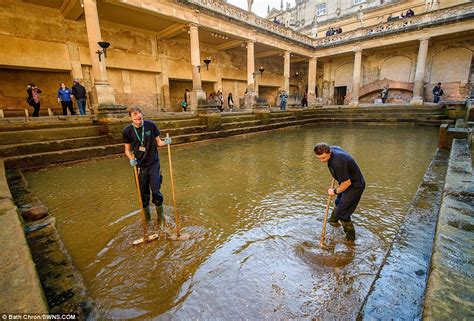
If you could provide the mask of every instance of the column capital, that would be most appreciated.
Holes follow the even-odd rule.
[[[363,48],[357,47],[353,49],[353,52],[356,53],[360,53],[364,50],[361,49]]]
[[[419,38],[418,40],[421,42],[428,42],[430,38],[431,37],[426,36],[426,37]]]
[[[245,41],[248,45],[250,43],[254,44],[256,41],[252,39],[248,39]]]
[[[191,30],[191,28],[194,29],[198,29],[198,28],[200,25],[196,23],[189,23],[188,26]]]

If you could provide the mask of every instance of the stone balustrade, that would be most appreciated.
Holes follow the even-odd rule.
[[[272,22],[266,19],[259,17],[252,13],[237,7],[218,0],[184,0],[184,2],[196,5],[221,14],[223,15],[243,22],[266,30],[297,42],[314,47],[315,45],[315,39],[302,34],[278,24]]]
[[[319,39],[314,39],[266,19],[259,17],[252,13],[237,7],[218,0],[182,0],[183,2],[196,5],[251,25],[255,26],[305,45],[316,47],[323,47],[335,45],[349,41],[360,40],[377,35],[399,31],[411,27],[420,27],[424,25],[440,23],[444,20],[474,14],[474,4],[470,3],[426,13],[413,16],[413,17],[386,22],[366,27]]]
[[[316,40],[316,47],[322,47],[332,45],[347,41],[361,40],[363,38],[390,32],[395,32],[410,27],[416,27],[428,24],[433,24],[440,23],[444,20],[460,17],[466,15],[474,15],[474,4],[466,4],[450,8],[435,11],[413,16],[413,17],[386,22],[371,26],[354,30],[331,36],[329,36]]]

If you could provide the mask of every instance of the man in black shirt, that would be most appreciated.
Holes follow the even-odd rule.
[[[354,212],[359,202],[365,187],[365,181],[360,169],[354,159],[345,151],[339,147],[335,146],[330,146],[325,143],[318,143],[314,148],[315,156],[322,162],[326,162],[333,178],[339,183],[338,187],[333,189],[329,187],[328,192],[329,195],[337,195],[335,202],[336,206],[331,215],[329,222],[332,226],[337,226],[339,220],[342,225],[348,241],[355,241],[355,230],[351,218],[352,213]]]
[[[77,78],[73,80],[74,84],[72,87],[72,94],[71,94],[76,100],[77,105],[81,115],[85,115],[86,113],[86,91],[85,87],[80,84],[80,80]]]
[[[125,144],[125,154],[130,161],[131,167],[138,166],[139,180],[142,203],[147,221],[151,219],[151,213],[149,205],[150,201],[150,188],[152,193],[153,201],[156,207],[158,224],[162,227],[164,225],[163,200],[163,196],[160,191],[162,180],[159,157],[157,149],[158,146],[165,146],[171,143],[171,138],[166,138],[163,141],[160,137],[160,132],[154,122],[144,120],[144,115],[139,107],[130,107],[128,111],[133,123],[124,128],[122,132],[123,143]]]

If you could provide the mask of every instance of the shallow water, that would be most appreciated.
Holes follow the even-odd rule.
[[[178,207],[184,230],[193,237],[187,241],[160,240],[133,248],[130,243],[142,235],[132,169],[125,158],[84,163],[73,167],[52,169],[26,174],[30,186],[57,219],[59,230],[102,315],[109,318],[140,318],[159,317],[175,319],[190,318],[259,319],[266,318],[355,317],[413,196],[436,149],[437,128],[356,124],[330,124],[269,132],[184,146],[173,146],[173,167]],[[318,245],[327,198],[326,191],[332,180],[326,165],[316,161],[312,149],[319,140],[341,146],[353,155],[365,176],[367,188],[353,217],[358,238],[353,248],[345,244],[343,229],[326,228],[330,251],[321,250]],[[165,210],[171,222],[172,212],[167,152],[164,148],[160,152],[164,182]]]

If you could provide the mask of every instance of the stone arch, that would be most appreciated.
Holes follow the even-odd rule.
[[[430,83],[435,83],[440,82],[445,83],[456,82],[467,83],[468,81],[470,68],[472,57],[472,51],[462,47],[456,47],[454,48],[446,49],[434,55],[432,60],[430,76]]]
[[[352,86],[353,78],[352,76],[353,72],[353,62],[350,62],[342,64],[335,69],[334,74],[334,86],[336,87],[343,86],[347,86],[347,90],[348,92],[352,90]]]
[[[386,59],[381,63],[380,68],[380,75],[379,80],[386,79],[401,82],[410,82],[410,77],[412,66],[412,62],[408,57],[404,56],[394,56]]]

